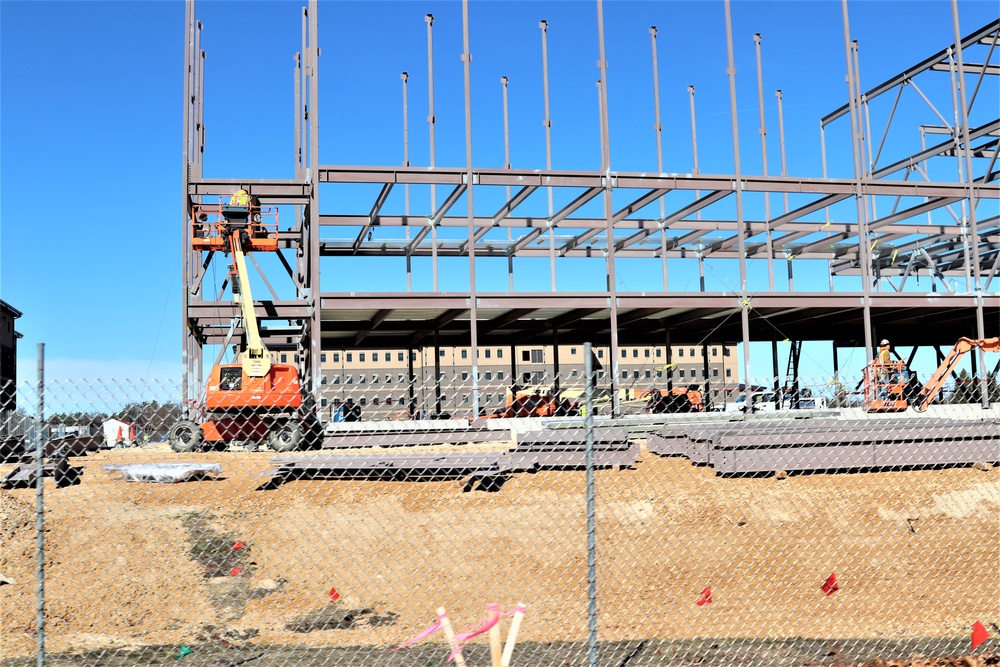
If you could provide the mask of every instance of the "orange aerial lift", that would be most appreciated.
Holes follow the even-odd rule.
[[[914,409],[921,412],[925,411],[939,392],[949,376],[965,354],[972,349],[979,349],[989,352],[1000,352],[1000,337],[996,337],[984,339],[972,339],[964,337],[959,340],[924,386],[919,395],[914,401]]]
[[[237,363],[216,365],[212,369],[207,382],[204,405],[200,411],[204,418],[197,421],[186,419],[174,424],[167,435],[170,446],[176,452],[194,451],[207,445],[240,441],[257,443],[265,440],[272,449],[283,452],[298,448],[305,437],[301,413],[302,395],[298,370],[294,365],[274,363],[260,335],[245,262],[245,253],[252,250],[277,251],[277,210],[271,207],[263,208],[252,198],[245,196],[237,203],[215,206],[195,205],[192,216],[194,225],[193,248],[201,250],[221,250],[233,256],[229,277],[235,302],[240,306],[247,347],[238,355]]]
[[[864,389],[863,405],[865,412],[901,412],[906,410],[908,406],[906,395],[906,389],[909,373],[903,361],[881,362],[876,359],[864,371],[863,383]]]

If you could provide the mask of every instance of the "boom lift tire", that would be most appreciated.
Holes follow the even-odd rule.
[[[271,449],[277,452],[286,452],[293,451],[299,448],[303,440],[304,435],[301,425],[296,421],[291,421],[278,422],[273,428],[268,435],[268,444]]]
[[[185,453],[200,450],[204,442],[204,436],[200,427],[196,422],[189,420],[181,420],[172,426],[168,433],[168,441],[173,451],[180,453]]]

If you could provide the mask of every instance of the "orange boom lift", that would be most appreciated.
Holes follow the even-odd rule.
[[[921,412],[925,411],[942,388],[946,380],[965,354],[969,351],[977,348],[987,352],[1000,352],[1000,337],[996,337],[984,339],[973,339],[962,337],[955,345],[922,389],[919,395],[914,401],[914,409]]]
[[[272,207],[262,207],[242,189],[230,201],[229,205],[208,206],[196,204],[192,216],[195,226],[193,247],[200,250],[218,250],[233,254],[229,277],[235,302],[239,305],[247,346],[238,356],[236,363],[216,365],[212,369],[207,382],[202,420],[179,420],[168,432],[168,441],[175,452],[188,452],[200,449],[207,444],[224,444],[232,441],[257,442],[265,440],[272,449],[283,452],[297,449],[303,441],[302,395],[298,371],[295,365],[274,363],[260,335],[245,262],[245,253],[249,251],[277,251],[277,210]],[[265,218],[273,219],[273,223],[264,223]]]

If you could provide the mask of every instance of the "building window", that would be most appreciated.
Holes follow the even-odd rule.
[[[628,375],[628,372],[626,371],[622,371],[621,374],[622,379],[627,379]]]
[[[299,361],[299,355],[297,354],[295,355],[294,356],[294,363],[298,363]]]
[[[599,371],[598,374],[598,379],[604,379],[605,377],[605,372],[603,371]]]
[[[366,383],[366,377],[364,374],[360,374],[362,375],[359,375],[359,384],[363,384]]]
[[[404,361],[404,353],[402,352],[398,352],[397,356],[397,360],[400,362]],[[386,400],[390,400],[392,399],[388,399]]]
[[[657,370],[656,373],[656,377],[658,378],[662,378],[662,374],[663,374],[662,370]]]
[[[349,384],[347,385],[353,384],[353,376],[349,375],[346,376],[345,384]]]
[[[386,383],[390,383],[392,382],[391,378],[391,374],[386,374],[385,377],[385,381]],[[402,376],[400,376],[400,380],[402,380]]]
[[[627,352],[625,349],[621,349],[621,357],[623,358],[627,358]]]
[[[497,349],[497,353],[496,355],[498,359],[503,358],[503,353],[502,349]]]
[[[462,349],[461,352],[461,358],[463,359],[467,359],[468,357],[468,350],[464,349]]]
[[[655,357],[657,358],[661,358],[662,356],[662,350],[659,348],[658,347],[655,351]]]
[[[492,379],[492,372],[486,372],[485,375],[485,380],[487,381],[491,381]]]
[[[499,381],[503,381],[504,379],[504,374],[502,371],[498,371],[496,375],[496,379]]]
[[[639,378],[639,372],[638,370],[634,370],[633,373],[633,378]]]
[[[726,357],[730,356],[730,350],[728,347],[724,347],[723,350],[723,356]]]
[[[713,347],[712,349],[711,347],[711,354],[713,357],[717,357],[718,355],[718,348]]]
[[[679,371],[679,376],[680,378],[684,378],[685,376],[685,372],[683,369]]]
[[[321,399],[321,407],[327,407],[327,399]]]
[[[405,377],[403,374],[399,374],[398,376],[398,380],[396,380],[400,383],[402,383],[405,381]],[[388,382],[388,377],[390,376],[387,376],[387,380]]]
[[[731,377],[731,369],[726,369],[726,376],[727,378]]]
[[[469,396],[464,394],[462,403],[467,404],[469,401]]]
[[[287,363],[287,355],[283,353],[281,355],[281,363]]]
[[[651,372],[650,370],[646,370],[645,373],[645,378],[651,378]]]
[[[327,355],[325,353],[321,353],[321,363],[326,363],[327,359],[326,358]]]
[[[570,375],[572,377],[578,377],[578,372],[576,369],[572,369]]]
[[[440,358],[444,358],[445,354],[445,352],[442,348],[440,351],[439,349],[439,356]]]
[[[393,403],[393,399],[391,397],[387,397],[385,400],[385,404],[390,407]]]
[[[491,356],[491,351],[488,347],[484,350],[485,358],[490,358]]]
[[[333,384],[335,385],[339,385],[340,383],[340,376],[334,376],[333,379]]]
[[[379,381],[379,377],[377,374],[373,374],[372,377],[372,382],[373,384],[377,384]]]
[[[604,351],[603,349],[599,349],[598,352],[598,357],[599,359],[603,359],[604,357]]]
[[[543,358],[543,350],[537,349],[539,350],[531,350],[531,363],[543,363],[544,359]]]
[[[327,381],[327,376],[324,374],[321,378],[321,385],[326,385],[328,380]]]
[[[488,394],[485,397],[485,403],[489,403],[492,402],[492,395]]]
[[[350,363],[351,361],[352,363],[352,353],[346,353],[346,362]]]
[[[522,353],[522,361],[527,362],[531,361],[530,360],[530,351],[528,350],[523,350]]]
[[[713,377],[718,377],[719,375],[718,369],[713,369],[712,372]]]
[[[335,352],[334,354],[333,352],[333,362],[338,363],[340,362],[340,353]]]
[[[461,376],[461,380],[463,381],[467,381],[468,379],[468,373],[466,372],[462,372]]]
[[[411,360],[415,361],[417,360],[417,356],[416,351],[411,351]]]
[[[378,406],[380,400],[378,396],[374,397],[372,403],[374,404],[372,405]]]
[[[649,358],[651,356],[651,352],[648,348],[644,350],[644,354],[645,358]]]
[[[373,362],[377,362],[378,360],[378,353],[376,352],[374,353],[372,353],[372,360]]]
[[[366,361],[366,357],[365,353],[359,353],[359,362],[361,362],[362,363]]]
[[[577,348],[573,347],[571,347],[570,350],[570,355],[573,356],[577,354]]]
[[[692,358],[696,356],[695,349],[696,348],[690,348],[689,351]]]
[[[633,352],[633,358],[638,358],[639,354],[637,353],[639,352],[638,348],[634,348],[632,352]]]
[[[366,397],[361,397],[359,400],[359,404],[360,406],[364,406],[367,404],[367,400]]]
[[[684,355],[684,350],[683,348],[679,348],[678,351],[678,355],[679,357],[683,357]]]

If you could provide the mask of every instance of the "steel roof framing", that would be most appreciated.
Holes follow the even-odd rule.
[[[403,166],[322,165],[318,151],[318,21],[316,0],[302,10],[302,52],[295,57],[295,179],[204,178],[204,53],[193,0],[188,0],[186,23],[183,222],[185,398],[199,397],[205,345],[226,345],[241,331],[232,302],[204,296],[200,281],[216,257],[191,250],[191,204],[247,186],[266,204],[296,205],[299,217],[292,229],[280,232],[280,248],[295,252],[295,264],[279,255],[297,297],[258,302],[256,309],[268,347],[298,352],[306,385],[318,401],[321,350],[353,348],[411,348],[429,345],[528,345],[590,342],[611,347],[616,361],[618,345],[796,340],[865,341],[869,356],[875,329],[898,345],[949,345],[960,336],[996,336],[1000,327],[1000,297],[989,289],[1000,258],[1000,227],[993,203],[977,221],[977,203],[1000,201],[997,158],[1000,117],[969,127],[969,114],[984,79],[1000,73],[994,57],[1000,33],[999,19],[959,39],[957,10],[953,10],[957,42],[861,94],[856,43],[850,43],[846,0],[842,2],[850,102],[822,118],[824,178],[786,175],[783,126],[781,175],[749,174],[739,169],[739,143],[734,141],[735,174],[705,174],[698,172],[693,91],[690,87],[695,173],[681,174],[511,168],[472,165],[467,3],[463,9],[467,165],[459,168],[434,165],[433,66],[429,58],[431,165]],[[951,75],[954,101],[938,128],[922,127],[923,134],[945,134],[949,138],[881,165],[884,135],[875,154],[870,107],[895,90],[889,125],[908,86],[934,109],[916,78]],[[411,257],[430,257],[434,288],[431,292],[320,293],[320,264],[347,266],[357,257],[405,257],[408,286]],[[662,292],[622,293],[610,279],[606,291],[573,293],[555,290],[558,263],[578,257],[602,257],[612,277],[615,258],[643,258],[664,266]],[[506,258],[511,286],[515,258],[549,257],[552,292],[484,293],[476,286],[476,258]],[[737,286],[728,292],[668,290],[666,258],[695,258],[703,269],[706,259],[739,263]],[[815,293],[774,290],[774,264],[785,264],[791,285],[793,258],[827,261],[831,291]],[[855,178],[826,178],[826,128],[850,117]],[[376,195],[363,214],[321,212],[320,193],[322,184],[375,186]],[[459,293],[437,291],[438,261],[443,257],[466,257],[470,288]],[[447,194],[430,216],[409,213],[409,186],[441,187]],[[748,292],[745,260],[756,256],[767,261],[769,291]],[[926,162],[946,157],[964,161],[954,181],[930,180]],[[505,191],[504,203],[484,215],[471,205],[475,191]],[[523,214],[526,200],[546,192],[550,211],[544,218]],[[764,198],[765,220],[743,217],[742,200],[750,195]],[[902,292],[903,285],[924,270],[931,276],[931,293]],[[415,228],[405,239],[370,239],[378,227]],[[609,165],[606,90],[600,86],[604,165]],[[862,276],[861,289],[834,291],[834,276]],[[405,213],[388,203],[396,186],[405,188]],[[784,212],[770,215],[770,194],[784,195]],[[857,218],[847,217],[835,204],[856,200]],[[604,218],[583,212],[603,194]],[[729,68],[733,125],[735,133],[735,69]],[[597,0],[603,81],[603,4]],[[954,224],[926,217],[944,209]],[[553,192],[569,203],[554,211]],[[727,0],[727,47],[733,49]],[[465,198],[465,215],[449,213]],[[965,77],[976,81],[968,100]],[[736,203],[736,218],[721,206]],[[427,19],[429,52],[433,17]],[[609,375],[616,389],[617,364]],[[454,230],[443,239],[437,229]],[[657,88],[657,142],[660,132]],[[403,75],[404,112],[407,75]]]

